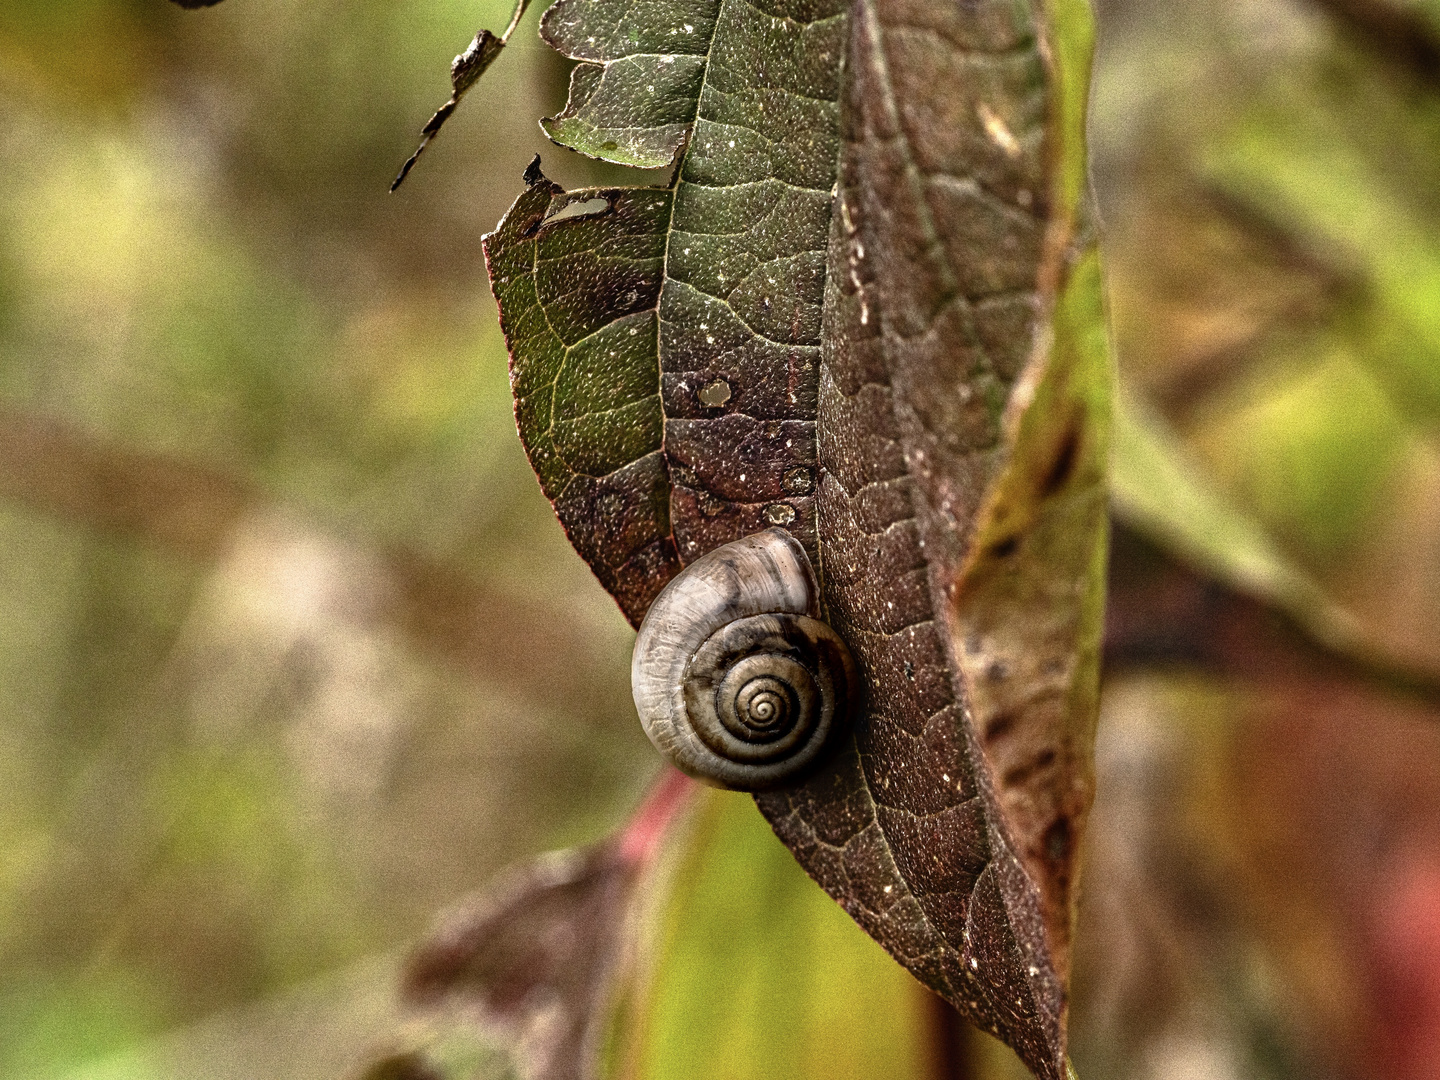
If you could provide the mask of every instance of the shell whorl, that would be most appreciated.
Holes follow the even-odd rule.
[[[653,743],[682,771],[719,786],[752,791],[774,787],[798,776],[818,760],[835,731],[846,724],[859,697],[859,678],[845,642],[819,617],[818,587],[805,550],[787,531],[774,527],[718,548],[699,558],[673,579],[653,602],[639,630],[632,661],[632,690],[642,725]]]

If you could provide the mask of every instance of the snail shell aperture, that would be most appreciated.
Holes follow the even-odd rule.
[[[695,561],[672,580],[652,604],[638,632],[632,662],[632,691],[643,727],[653,743],[682,771],[718,786],[755,792],[796,778],[819,759],[835,732],[846,726],[859,700],[860,684],[856,666],[843,640],[819,618],[818,588],[810,562],[799,542],[782,528],[772,528],[715,549]]]

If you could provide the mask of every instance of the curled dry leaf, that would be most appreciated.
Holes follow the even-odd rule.
[[[561,0],[543,20],[546,39],[579,61],[567,108],[546,125],[555,141],[608,161],[676,167],[666,187],[560,190],[532,164],[523,194],[484,246],[508,344],[521,440],[570,538],[634,624],[678,568],[719,545],[779,524],[799,538],[820,574],[827,617],[856,652],[868,701],[847,745],[803,784],[759,797],[760,808],[803,865],[889,952],[976,1023],[1008,1041],[1040,1077],[1061,1078],[1075,852],[1088,803],[1105,549],[1104,465],[1110,377],[1100,310],[1098,269],[1085,227],[1084,117],[1092,26],[1083,0],[942,4],[916,0],[782,0],[763,9],[729,0],[687,0],[634,10],[616,0]]]
[[[504,32],[498,36],[487,29],[480,29],[466,50],[455,57],[451,65],[451,97],[438,108],[421,130],[422,139],[413,154],[405,161],[390,188],[392,193],[399,188],[426,148],[457,108],[460,100],[500,54],[528,8],[530,0],[517,0],[510,22]]]
[[[404,998],[420,1014],[460,1014],[484,1030],[506,1038],[529,1080],[583,1080],[596,1074],[618,971],[627,960],[623,942],[635,888],[694,789],[691,780],[668,769],[626,827],[614,836],[585,849],[551,853],[514,870],[482,894],[446,917],[410,960],[405,975]],[[423,1052],[406,1052],[388,1059],[376,1068],[428,1069]]]
[[[577,1063],[595,1061],[616,947],[635,868],[618,858],[614,844],[607,843],[582,852],[555,853],[525,867],[468,910],[462,910],[436,932],[413,959],[407,975],[406,998],[414,1004],[431,1008],[446,1006],[475,1012],[485,1028],[509,1035],[532,1077],[565,1080],[585,1073],[576,1071]]]

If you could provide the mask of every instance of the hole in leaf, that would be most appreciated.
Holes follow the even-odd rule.
[[[765,512],[766,519],[771,525],[782,526],[788,525],[796,519],[796,512],[791,506],[781,503],[775,503],[766,507]]]
[[[703,406],[712,408],[724,406],[732,397],[732,390],[730,385],[725,379],[717,379],[702,387],[698,392],[697,397]]]
[[[565,220],[593,216],[608,212],[612,207],[608,200],[601,198],[593,198],[587,200],[572,202],[552,214],[548,215],[545,221],[546,225]]]

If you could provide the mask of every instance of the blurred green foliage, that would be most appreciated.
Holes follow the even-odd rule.
[[[1106,225],[1111,304],[1123,376],[1179,441],[1194,475],[1270,537],[1297,572],[1310,575],[1363,625],[1362,635],[1405,662],[1436,669],[1440,654],[1428,627],[1440,606],[1435,517],[1440,510],[1440,460],[1435,439],[1440,363],[1440,192],[1433,181],[1440,152],[1440,87],[1433,5],[1370,0],[1243,4],[1219,0],[1193,9],[1169,4],[1149,18],[1116,3],[1096,83],[1096,184]],[[1419,11],[1432,20],[1396,23]]]
[[[931,1076],[929,1021],[938,1013],[926,992],[807,877],[745,795],[705,791],[655,933],[655,956],[616,1056],[626,1067],[620,1074],[652,1079],[739,1080],[780,1076],[809,1080],[847,1076],[904,1079]]]
[[[37,1077],[413,939],[431,913],[519,854],[603,833],[653,768],[627,709],[624,625],[560,537],[514,438],[504,357],[477,242],[505,208],[541,138],[532,121],[539,102],[563,100],[564,68],[527,35],[396,198],[385,191],[423,121],[448,90],[447,63],[482,23],[509,15],[502,3],[238,0],[206,12],[185,12],[161,0],[39,0],[7,5],[0,29],[0,435],[7,474],[0,511],[0,981],[0,1074]],[[568,689],[487,658],[497,634],[581,673]],[[475,594],[517,620],[451,633]],[[578,161],[557,175],[590,176]]]

